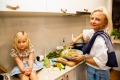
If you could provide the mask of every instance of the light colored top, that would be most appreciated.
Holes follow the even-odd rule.
[[[29,55],[30,53],[35,51],[32,45],[31,44],[30,49],[27,49],[21,52],[19,52],[15,49],[13,48],[11,51],[10,55],[13,57],[18,56],[21,60],[21,62],[22,60],[24,64],[27,60],[28,62]]]
[[[91,49],[90,54],[87,54],[85,55],[87,59],[88,58],[92,57],[96,63],[99,67],[92,65],[88,63],[87,64],[92,67],[96,69],[107,70],[111,68],[107,66],[106,67],[107,60],[108,62],[108,58],[107,51],[108,49],[105,43],[105,41],[103,37],[98,35],[96,38],[94,43]],[[86,39],[91,39],[91,38],[95,32],[94,31],[93,29],[88,29],[90,30],[85,29],[84,31],[83,29],[83,38]]]

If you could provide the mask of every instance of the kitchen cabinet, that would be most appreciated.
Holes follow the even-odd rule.
[[[85,70],[86,66],[85,68],[86,64],[84,62],[83,65],[80,65],[76,67],[75,71],[76,73],[75,72],[76,76],[76,80],[86,80],[86,68]]]
[[[83,65],[79,65],[73,69],[66,73],[60,77],[54,80],[85,80],[85,63],[81,64]]]
[[[65,80],[65,76],[64,75],[60,77],[55,80]]]
[[[82,6],[80,7],[84,8],[80,10],[83,11],[85,9],[89,11],[87,12],[91,12],[96,8],[100,6],[105,6],[107,9],[108,2],[107,4],[107,0],[82,0],[80,5]]]
[[[75,70],[74,69],[68,72],[64,75],[54,80],[76,80],[75,74]]]
[[[111,8],[110,8],[112,5],[112,0],[96,0],[98,1],[94,0],[23,0],[25,1],[21,0],[0,0],[0,16],[33,16],[48,15],[75,15],[77,11],[78,13],[79,11],[79,14],[88,12],[90,13],[91,11],[99,6],[104,6],[109,9],[111,10]],[[65,14],[60,14],[63,13]]]
[[[80,0],[47,0],[47,12],[51,12],[64,13],[76,13],[76,10],[77,12],[80,6]]]
[[[66,13],[76,13],[76,11],[87,12],[92,12],[93,10],[94,9],[100,6],[105,6],[107,9],[108,5],[110,5],[108,2],[108,0],[99,0],[95,1],[97,0],[61,0],[63,1],[59,0],[47,0],[47,12],[51,12]],[[109,1],[113,1],[111,0],[109,0]]]
[[[85,65],[84,64],[86,63],[82,62],[81,62],[76,65],[72,67],[68,66],[64,67],[66,68],[62,70],[60,70],[57,68],[49,67],[51,68],[45,68],[45,67],[40,71],[37,73],[38,78],[41,80],[85,80],[85,77],[79,77],[85,75],[84,70],[81,70],[85,68]]]
[[[23,12],[21,11],[35,12],[45,12],[46,10],[46,0],[23,0],[25,1],[21,0],[1,0],[0,3],[0,11],[18,11]]]

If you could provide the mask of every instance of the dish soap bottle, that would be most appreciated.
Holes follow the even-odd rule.
[[[45,51],[45,55],[44,62],[43,62],[45,67],[48,68],[50,67],[50,60],[47,58],[46,53],[46,49]]]
[[[63,50],[66,50],[65,38],[63,38],[63,42],[62,47],[63,45]]]

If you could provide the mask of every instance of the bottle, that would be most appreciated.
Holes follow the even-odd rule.
[[[45,58],[44,61],[44,66],[47,68],[51,67],[50,66],[50,60],[47,58]]]
[[[47,58],[46,53],[46,49],[45,52],[44,64],[45,67],[48,68],[50,67],[50,60]]]
[[[63,42],[62,47],[63,45],[63,50],[66,50],[65,38],[63,38]]]

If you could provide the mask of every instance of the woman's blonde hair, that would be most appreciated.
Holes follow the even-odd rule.
[[[27,44],[28,44],[27,49],[30,49],[30,44],[31,46],[29,38],[26,32],[22,31],[21,31],[17,33],[16,33],[14,37],[14,42],[13,47],[19,52],[20,51],[17,46],[18,44],[18,39],[23,36],[26,38]]]
[[[112,19],[111,15],[110,14],[108,10],[107,12],[107,9],[103,6],[101,6],[97,8],[92,12],[91,16],[94,12],[101,12],[106,16],[107,24],[104,29],[104,31],[110,35],[113,28]]]

